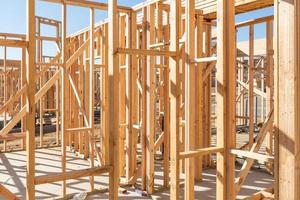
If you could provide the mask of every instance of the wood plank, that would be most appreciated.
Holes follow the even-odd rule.
[[[95,146],[94,141],[95,143],[94,136],[94,97],[95,93],[94,72],[95,52],[94,49],[95,33],[94,35],[95,23],[95,10],[92,8],[90,8],[90,29],[89,42],[90,40],[89,47],[89,54],[90,58],[89,63],[89,91],[89,117],[88,115],[89,120],[89,124],[90,130],[89,134],[90,156],[90,167],[94,169],[94,164]],[[94,189],[94,178],[93,173],[90,177],[90,183],[91,191],[95,190]]]
[[[66,142],[67,134],[66,129],[68,128],[67,125],[68,121],[67,114],[68,116],[67,109],[67,103],[68,101],[66,93],[68,93],[67,81],[66,72],[67,52],[66,43],[67,43],[66,39],[66,35],[67,29],[66,31],[67,23],[67,6],[66,4],[62,4],[61,8],[62,20],[62,39],[61,44],[62,48],[61,50],[63,67],[61,69],[61,120],[61,152],[62,156],[61,169],[62,173],[66,173],[66,150],[67,140]],[[66,180],[63,180],[61,184],[62,184],[62,196],[66,196]]]
[[[254,137],[254,25],[251,24],[249,28],[249,58],[248,77],[249,86],[248,93],[248,99],[249,105],[248,103],[249,117],[249,145],[252,146]]]
[[[30,44],[26,41],[21,40],[5,39],[0,39],[0,46],[11,47],[25,48]]]
[[[53,3],[61,3],[65,2],[67,5],[71,5],[75,6],[84,7],[92,8],[102,10],[108,10],[109,6],[109,4],[105,3],[92,1],[88,0],[41,0],[43,1]],[[118,11],[123,12],[131,12],[132,9],[130,7],[122,6],[118,6],[117,9]]]
[[[276,25],[275,27],[277,42],[275,47],[276,53],[276,68],[275,89],[276,93],[275,98],[275,114],[276,118],[275,123],[275,135],[277,138],[276,147],[278,155],[277,159],[278,175],[278,190],[275,194],[275,199],[300,199],[300,178],[300,134],[299,136],[300,128],[300,84],[299,80],[300,72],[300,21],[300,4],[298,0],[282,1],[275,0],[275,11],[277,16],[275,21]]]
[[[146,69],[142,69],[147,71],[146,86],[147,90],[146,91],[147,104],[146,109],[147,114],[146,123],[146,181],[146,185],[148,194],[152,194],[154,190],[154,148],[155,126],[155,103],[156,105],[155,96],[155,82],[156,78],[155,67],[156,57],[152,56],[147,56],[147,62],[148,64]],[[149,49],[149,45],[155,43],[155,9],[154,5],[147,6],[147,49]]]
[[[205,148],[197,149],[193,150],[180,153],[179,158],[182,159],[187,159],[189,158],[202,156],[214,153],[222,153],[224,150],[224,148],[220,147],[207,147],[209,148]]]
[[[169,88],[170,104],[170,121],[170,127],[172,127],[170,130],[170,175],[171,179],[170,184],[170,199],[177,200],[179,199],[180,192],[179,183],[180,174],[179,163],[179,117],[180,104],[179,100],[180,96],[179,87],[180,89],[179,80],[179,42],[181,35],[181,0],[170,0],[170,32],[174,34],[170,34],[170,51],[176,51],[176,57],[171,58],[169,62],[170,78]],[[164,120],[169,120],[168,118]]]
[[[235,50],[236,49],[235,42],[235,22],[234,15],[235,17],[234,0],[220,0],[218,3],[217,24],[218,28],[217,43],[217,53],[218,57],[217,64],[217,72],[216,76],[217,80],[217,97],[216,95],[218,115],[216,122],[217,130],[217,147],[224,147],[224,153],[217,153],[217,199],[220,200],[235,199],[234,181],[235,173],[234,175],[235,159],[233,155],[230,155],[230,149],[235,147],[235,118],[236,110],[235,112],[236,76],[235,66],[236,59]]]
[[[195,69],[195,64],[191,62],[195,56],[195,0],[186,1],[185,14],[185,35],[186,39],[185,48],[185,83],[185,122],[186,120],[185,127],[185,152],[195,150],[195,124],[196,120],[195,111],[195,83],[196,79],[195,74],[196,70]],[[195,191],[194,187],[195,181],[195,159],[192,157],[185,159],[185,200],[191,200],[195,199]]]
[[[273,163],[274,162],[274,158],[273,156],[269,156],[261,154],[254,152],[247,151],[238,149],[232,149],[231,152],[233,154],[240,157],[250,158],[256,160],[263,162],[269,162]]]
[[[175,56],[175,52],[164,50],[145,49],[141,49],[125,48],[118,48],[117,51],[120,54],[129,54],[136,55],[153,56],[171,56],[169,57]]]
[[[119,177],[119,130],[119,71],[120,73],[119,64],[119,56],[115,53],[119,45],[118,42],[119,31],[118,26],[119,18],[117,10],[117,0],[108,0],[108,14],[110,22],[109,31],[109,41],[108,46],[109,50],[108,61],[108,107],[108,129],[110,137],[109,146],[110,156],[109,163],[113,166],[113,170],[110,174],[109,179],[109,199],[114,200],[118,199]]]
[[[195,123],[196,121],[195,128],[195,149],[198,149],[203,148],[203,139],[204,135],[203,130],[203,110],[204,106],[203,102],[204,98],[203,93],[203,64],[199,62],[196,66],[195,73],[196,77],[195,86]],[[196,16],[196,50],[196,56],[199,57],[203,57],[203,30],[204,32],[203,16],[199,14],[197,15]],[[202,156],[200,157],[196,157],[195,160],[195,180],[197,181],[201,181],[202,179],[203,158]]]
[[[95,175],[99,175],[104,173],[108,173],[112,171],[112,167],[110,166],[104,166],[100,167],[95,167],[86,169],[78,170],[74,170],[62,173],[55,173],[47,175],[43,175],[35,177],[35,185],[37,185],[51,183],[67,180],[73,179],[77,179],[83,177]]]
[[[26,146],[27,162],[26,175],[27,173],[26,182],[26,199],[35,199],[35,186],[34,182],[35,172],[35,102],[34,97],[36,85],[35,80],[35,64],[36,52],[35,31],[36,27],[35,18],[35,0],[26,0],[27,10],[27,29],[26,40],[28,43],[26,58],[27,63],[26,68],[26,82],[27,86],[26,107],[26,116],[25,120],[26,124]]]
[[[4,197],[8,200],[19,200],[19,198],[17,198],[15,194],[14,194],[1,184],[0,185],[0,195]]]

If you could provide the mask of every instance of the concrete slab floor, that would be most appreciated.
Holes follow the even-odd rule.
[[[26,175],[26,151],[20,151],[18,152],[13,152],[0,154],[0,183],[2,184],[21,199],[25,199]],[[60,148],[52,148],[48,149],[40,149],[36,150],[36,176],[48,174],[61,171],[61,153]],[[241,199],[265,188],[271,187],[273,182],[273,178],[270,174],[266,173],[261,170],[252,170],[249,174],[245,184],[242,187],[241,191],[237,197],[237,199]],[[120,194],[120,199],[169,199],[169,195],[170,191],[167,189],[162,190],[163,180],[162,166],[160,161],[156,162],[155,179],[155,186],[157,190],[152,196],[144,197],[132,187],[127,187],[128,192],[125,194]],[[212,200],[216,198],[216,193],[215,189],[216,183],[215,169],[204,170],[203,177],[203,182],[196,183],[195,188],[195,198],[203,200]],[[45,184],[36,186],[36,199],[55,199],[60,197],[61,193],[61,183],[54,183],[50,184]],[[85,177],[75,180],[71,180],[67,181],[67,193],[79,193],[89,191],[89,177]],[[84,169],[89,167],[89,161],[77,157],[74,153],[68,152],[67,155],[67,171],[72,170]],[[95,177],[95,189],[108,188],[108,174],[103,174],[105,175]],[[108,199],[108,193],[103,194],[97,194],[88,196],[87,199]],[[184,188],[182,185],[181,190],[181,198],[184,194]],[[184,182],[184,175],[181,175],[181,182]]]

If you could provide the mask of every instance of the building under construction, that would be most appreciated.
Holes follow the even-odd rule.
[[[236,199],[259,200],[265,199],[288,200],[300,200],[300,2],[296,0],[147,0],[132,7],[118,4],[117,0],[102,2],[94,0],[26,0],[26,34],[16,33],[7,33],[0,28],[0,199],[16,200],[29,199],[145,199],[232,200]],[[89,24],[82,30],[69,34],[69,6],[88,10]],[[39,1],[46,5],[56,4],[61,14],[60,19],[37,15]],[[94,14],[99,11],[107,13],[108,18],[98,22]],[[45,49],[46,44],[55,46],[55,52],[50,56]],[[237,20],[238,16],[245,14],[251,16],[250,20]],[[10,56],[11,48],[19,52],[17,59]],[[255,15],[256,10],[263,14],[265,9],[272,10],[271,14]],[[45,26],[52,30],[51,34],[44,30]]]

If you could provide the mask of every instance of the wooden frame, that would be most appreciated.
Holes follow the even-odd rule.
[[[155,166],[161,158],[163,171],[163,187],[170,187],[170,199],[180,199],[180,175],[184,172],[184,199],[195,199],[194,186],[196,181],[202,181],[203,168],[216,166],[216,196],[218,200],[236,198],[255,160],[264,162],[268,170],[276,175],[274,192],[277,198],[299,199],[298,185],[299,169],[298,148],[299,144],[298,127],[298,96],[299,36],[299,4],[296,0],[288,2],[265,0],[223,0],[206,3],[196,0],[182,2],[178,0],[151,0],[132,7],[120,6],[117,0],[110,0],[106,3],[78,0],[74,1],[48,0],[44,2],[61,4],[62,21],[35,16],[35,0],[27,0],[27,35],[6,33],[0,33],[0,46],[4,48],[4,56],[0,63],[0,115],[4,117],[4,124],[0,134],[4,152],[8,151],[7,145],[10,141],[21,140],[21,150],[27,150],[27,199],[35,199],[35,185],[56,182],[62,182],[62,197],[67,196],[68,180],[88,176],[90,180],[90,191],[95,191],[95,175],[109,172],[109,199],[118,199],[118,190],[121,184],[136,185],[141,179],[140,189],[145,190],[149,195],[155,193]],[[44,148],[44,136],[45,113],[54,114],[56,128],[55,145],[61,147],[62,160],[60,173],[47,176],[35,176],[35,125],[40,124],[40,148]],[[90,8],[90,27],[67,36],[67,9],[68,5]],[[275,4],[275,15],[251,20],[235,24],[234,18],[236,14],[263,8]],[[90,168],[83,170],[67,171],[66,151],[72,151],[90,161]],[[255,24],[266,23],[266,41],[265,55],[257,55],[255,49]],[[244,52],[243,56],[236,55],[237,44],[236,33],[241,27],[249,27],[248,54]],[[249,141],[238,149],[236,142],[237,125],[246,125],[249,133]],[[43,41],[53,42],[58,50],[55,56],[44,56]],[[8,60],[7,49],[12,47],[22,49],[22,60]],[[57,29],[55,37],[41,34],[41,24],[53,26]],[[95,10],[108,10],[108,20],[95,23]],[[245,160],[237,177],[234,172],[236,156]],[[212,145],[212,127],[217,129],[216,144]],[[256,113],[257,96],[261,103],[260,119]],[[265,155],[258,153],[264,141],[267,146]],[[21,133],[10,133],[21,122]],[[286,165],[291,166],[291,176],[285,172]],[[99,123],[95,111],[100,111]],[[39,122],[35,118],[37,110],[39,114]],[[214,164],[212,154],[217,154]],[[261,193],[253,195],[262,197]],[[255,131],[259,124],[259,132]],[[2,189],[8,195],[12,195]]]

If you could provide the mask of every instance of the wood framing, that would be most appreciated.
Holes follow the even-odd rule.
[[[0,33],[0,154],[26,151],[26,199],[37,199],[40,195],[36,185],[59,184],[61,198],[66,199],[74,195],[69,193],[74,189],[71,180],[77,179],[81,187],[83,176],[88,179],[87,195],[99,193],[99,176],[107,176],[105,192],[109,199],[123,199],[124,191],[129,188],[139,195],[154,195],[164,190],[170,190],[170,199],[198,199],[200,182],[206,182],[207,170],[215,176],[216,184],[211,184],[217,200],[231,200],[239,198],[245,191],[245,184],[251,182],[247,177],[257,172],[251,169],[258,165],[274,181],[272,187],[253,192],[247,199],[300,199],[300,161],[299,157],[300,99],[299,79],[300,73],[300,3],[295,0],[148,0],[131,7],[118,4],[118,0],[110,0],[106,3],[89,0],[41,0],[46,5],[52,3],[59,5],[62,19],[54,19],[36,15],[38,7],[35,0],[26,0],[26,34],[10,33]],[[36,149],[46,150],[58,148],[60,159],[57,171],[44,174],[37,169]],[[69,7],[89,10],[89,21],[84,29],[69,34]],[[9,189],[13,185],[0,179],[0,194],[9,199],[23,199]],[[250,12],[273,6],[275,15],[265,16],[265,9],[258,12],[259,17]],[[74,169],[69,166],[78,161],[87,162],[86,168]],[[108,18],[97,22],[98,11],[107,12]],[[249,14],[251,20],[241,21],[240,12]],[[53,35],[43,30],[44,25],[53,30]],[[10,49],[19,51],[18,55],[11,56]],[[75,158],[71,163],[68,157],[69,153]],[[49,43],[55,48],[47,49]]]
[[[235,9],[233,0],[223,0],[218,2],[218,7],[217,20],[218,24],[217,47],[217,56],[218,54],[216,82],[217,80],[217,94],[216,98],[217,102],[217,109],[218,115],[216,123],[217,123],[217,146],[224,148],[224,153],[217,153],[217,199],[235,199],[234,180],[235,175],[234,172],[234,167],[235,157],[228,151],[232,148],[235,148],[235,96],[236,91],[235,84],[236,72],[234,67],[235,65],[235,30],[234,17]]]
[[[275,30],[277,42],[276,45],[276,55],[275,90],[275,135],[277,139],[276,145],[277,151],[276,176],[277,186],[275,193],[276,199],[296,199],[300,198],[299,183],[300,185],[299,179],[300,173],[299,168],[300,162],[299,155],[299,144],[300,140],[299,133],[299,79],[297,78],[300,74],[299,68],[300,64],[300,50],[299,52],[300,40],[299,34],[300,28],[299,23],[300,19],[299,15],[300,5],[298,1],[275,1],[276,16],[275,20],[276,26]],[[288,90],[284,89],[286,88],[291,88]]]

